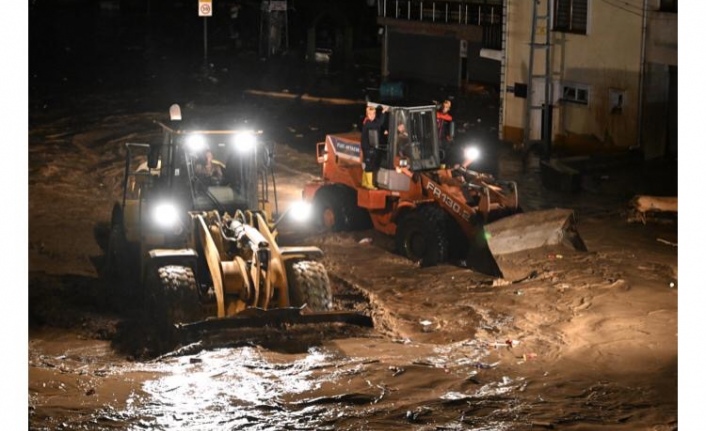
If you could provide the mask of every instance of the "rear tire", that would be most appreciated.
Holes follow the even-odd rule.
[[[120,205],[116,203],[113,207],[111,217],[110,229],[108,243],[103,271],[106,276],[110,279],[126,282],[130,279],[128,276],[132,271],[130,264],[135,258],[130,255],[131,248],[128,243],[125,232],[123,211]]]
[[[105,258],[104,273],[110,278],[118,280],[122,279],[123,275],[127,268],[127,243],[122,225],[116,222],[111,224],[108,246]]]
[[[447,215],[441,208],[431,205],[425,205],[404,216],[398,225],[395,237],[396,250],[403,256],[413,261],[418,262],[424,267],[436,265],[448,261],[449,241],[447,235]]]
[[[368,212],[364,209],[357,206],[357,193],[355,189],[340,185],[330,185],[322,188],[317,192],[314,198],[313,203],[316,221],[321,228],[327,232],[336,232],[366,229],[372,225]]]
[[[316,194],[313,201],[313,206],[316,219],[315,220],[322,229],[327,232],[337,232],[346,230],[348,226],[348,221],[344,214],[343,207],[341,200],[337,194],[335,189],[331,187],[326,187],[319,190]]]
[[[114,299],[119,307],[129,310],[133,310],[134,301],[138,300],[142,291],[139,287],[140,283],[139,275],[140,271],[140,256],[139,245],[127,241],[121,213],[114,209],[102,273],[111,287],[111,294],[115,295]]]
[[[367,210],[358,206],[357,203],[357,190],[347,187],[341,187],[340,189],[343,212],[348,220],[348,224],[347,228],[350,230],[364,230],[372,227],[372,222],[369,214]]]
[[[295,307],[300,307],[306,304],[312,311],[329,311],[332,307],[332,291],[326,269],[322,263],[315,261],[310,261],[303,260],[292,262],[287,264],[287,272],[289,288],[290,304]]]

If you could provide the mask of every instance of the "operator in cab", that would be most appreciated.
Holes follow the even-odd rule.
[[[207,149],[204,154],[203,158],[198,160],[194,169],[195,173],[200,179],[204,180],[207,185],[220,185],[223,181],[223,174],[225,167],[223,163],[215,159],[211,150]]]

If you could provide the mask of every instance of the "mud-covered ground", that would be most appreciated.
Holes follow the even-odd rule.
[[[295,327],[285,331],[236,333],[204,340],[177,355],[146,361],[141,355],[139,333],[128,323],[135,304],[128,304],[100,277],[106,228],[121,176],[124,142],[145,142],[157,136],[151,119],[164,117],[167,112],[96,111],[32,122],[29,137],[29,340],[28,422],[31,429],[531,429],[677,429],[677,221],[644,225],[627,223],[621,196],[609,193],[603,206],[596,192],[581,196],[555,196],[579,207],[579,229],[589,251],[556,250],[524,257],[527,271],[536,270],[538,276],[515,284],[452,265],[421,268],[393,253],[391,240],[372,231],[323,235],[308,231],[290,231],[289,240],[320,246],[335,290],[337,307],[358,310],[373,316],[374,329],[330,326]],[[335,120],[341,126],[358,121],[358,107],[311,105],[273,98],[244,96],[238,103],[214,107],[193,103],[188,112],[255,112],[267,119],[271,139],[276,139],[281,205],[296,198],[305,182],[317,174],[313,145]],[[551,206],[554,194],[532,185],[537,169],[522,173],[517,156],[505,150],[500,169],[526,180],[527,209]]]
[[[675,217],[644,225],[627,222],[626,205],[634,193],[667,193],[676,184],[675,169],[661,176],[641,165],[587,175],[582,193],[569,195],[543,189],[533,157],[524,170],[520,156],[503,146],[497,147],[500,177],[518,180],[524,209],[529,210],[560,206],[576,209],[587,252],[552,250],[520,256],[520,267],[537,275],[521,282],[494,278],[451,264],[422,268],[392,252],[392,240],[372,231],[326,234],[288,226],[284,240],[321,246],[339,309],[356,310],[373,317],[374,329],[330,324],[235,332],[208,337],[156,359],[144,356],[146,346],[132,320],[136,307],[100,276],[110,212],[120,189],[125,142],[149,142],[160,135],[152,120],[166,118],[169,104],[179,102],[186,116],[247,118],[265,131],[264,139],[275,142],[281,206],[299,197],[303,185],[318,174],[314,146],[326,133],[347,130],[361,121],[361,104],[332,104],[254,95],[251,89],[293,94],[307,93],[355,101],[376,80],[362,70],[353,75],[327,76],[304,81],[292,70],[283,78],[274,62],[234,61],[208,74],[183,73],[177,92],[169,94],[165,70],[150,70],[150,81],[130,85],[110,74],[84,91],[30,82],[28,148],[28,411],[18,422],[36,430],[71,429],[304,429],[319,430],[446,429],[513,430],[536,429],[675,430],[678,425],[678,223]],[[497,122],[497,101],[492,89],[479,87],[455,96],[454,113],[461,135],[492,136]],[[237,84],[241,76],[251,76],[249,86]],[[447,89],[432,88],[441,98],[450,93]]]

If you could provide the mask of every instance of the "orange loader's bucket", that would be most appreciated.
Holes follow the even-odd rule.
[[[577,229],[574,210],[558,208],[554,209],[520,213],[497,220],[484,226],[484,234],[488,248],[503,277],[507,279],[515,279],[527,276],[531,272],[532,262],[542,262],[549,256],[557,254],[557,249],[588,251]]]

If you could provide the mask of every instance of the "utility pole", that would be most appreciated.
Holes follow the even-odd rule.
[[[203,17],[204,29],[203,40],[204,38],[204,71],[208,71],[208,42],[207,21],[208,17],[212,17],[212,4],[211,0],[198,0],[198,13],[200,17]]]

